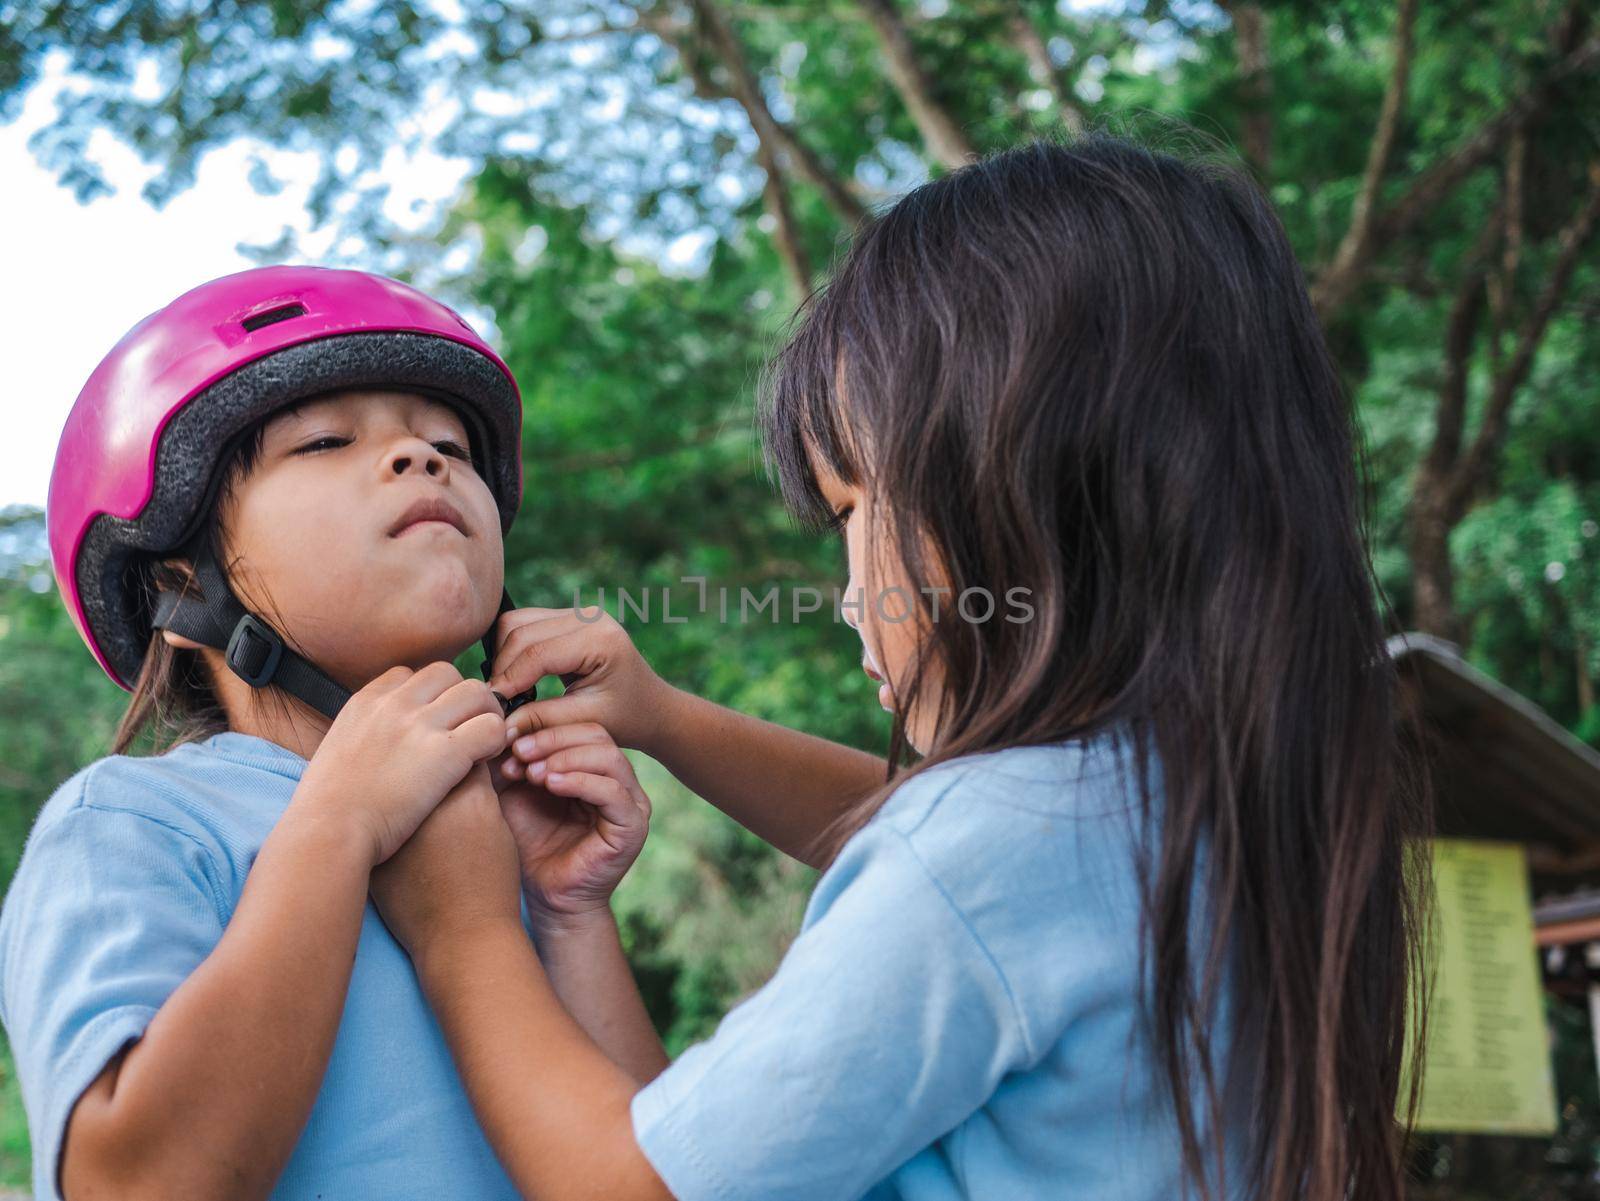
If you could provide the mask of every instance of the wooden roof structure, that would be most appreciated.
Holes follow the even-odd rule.
[[[1387,640],[1410,705],[1418,705],[1431,737],[1437,832],[1440,836],[1517,841],[1527,846],[1536,894],[1600,886],[1600,753],[1583,743],[1532,702],[1464,661],[1455,645],[1425,633],[1404,633]]]

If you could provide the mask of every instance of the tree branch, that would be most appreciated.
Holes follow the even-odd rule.
[[[1036,82],[1049,88],[1056,101],[1063,125],[1075,136],[1083,135],[1087,126],[1086,114],[1074,91],[1071,78],[1054,63],[1044,39],[1018,0],[1012,0],[1006,20],[1009,32],[1013,42],[1028,62],[1030,73]]]
[[[1352,209],[1350,224],[1326,272],[1327,276],[1337,278],[1351,271],[1355,264],[1365,258],[1373,230],[1377,196],[1392,154],[1406,97],[1413,46],[1413,33],[1417,0],[1400,0],[1393,41],[1393,64],[1380,109],[1360,188]]]
[[[1413,623],[1417,628],[1455,640],[1457,634],[1449,535],[1459,517],[1449,511],[1449,483],[1460,453],[1473,345],[1484,305],[1484,285],[1489,259],[1502,229],[1501,205],[1495,206],[1465,257],[1446,327],[1444,377],[1439,392],[1433,441],[1415,473],[1407,503],[1408,547],[1413,579]]]
[[[764,173],[763,198],[766,209],[775,222],[774,243],[796,289],[798,299],[804,299],[812,289],[811,266],[792,207],[786,179],[769,136],[756,127],[757,139],[756,159]],[[663,28],[662,36],[674,46],[685,71],[700,94],[728,97],[728,93],[712,80],[702,64],[691,31],[683,27]]]
[[[758,138],[757,160],[766,176],[763,189],[765,206],[775,220],[774,243],[795,287],[797,301],[802,301],[811,293],[813,273],[797,221],[794,216],[784,177],[769,142]]]
[[[1600,160],[1594,160],[1588,170],[1590,188],[1578,211],[1558,236],[1559,256],[1520,332],[1516,348],[1506,369],[1496,378],[1477,434],[1450,482],[1450,511],[1463,512],[1471,497],[1490,472],[1503,442],[1508,414],[1517,391],[1524,382],[1553,315],[1560,302],[1584,248],[1600,222]]]
[[[1489,159],[1517,128],[1532,120],[1547,105],[1557,84],[1589,67],[1600,55],[1600,35],[1581,43],[1458,146],[1415,177],[1400,198],[1372,220],[1363,254],[1336,271],[1330,268],[1321,273],[1311,289],[1312,299],[1324,320],[1348,300],[1362,280],[1368,264],[1381,247],[1407,231],[1427,213],[1436,207],[1466,176]]]
[[[944,166],[955,169],[977,157],[977,149],[950,113],[934,96],[930,80],[917,58],[905,25],[892,0],[857,0],[862,12],[875,31],[884,56],[887,74],[917,127],[930,154]]]
[[[1378,224],[1381,238],[1386,241],[1406,230],[1420,217],[1434,208],[1463,177],[1490,157],[1516,129],[1526,124],[1546,106],[1556,85],[1600,59],[1600,35],[1583,43],[1454,151],[1419,175],[1401,198],[1382,215]]]
[[[1236,54],[1240,73],[1243,114],[1241,136],[1244,155],[1264,183],[1270,177],[1272,145],[1271,80],[1267,48],[1267,18],[1261,6],[1253,0],[1220,0],[1220,5],[1231,17],[1234,28]]]
[[[774,118],[741,43],[713,0],[690,0],[701,37],[697,40],[713,53],[729,76],[726,87],[711,82],[694,58],[694,48],[683,40],[687,30],[656,11],[642,14],[641,19],[678,50],[680,58],[697,86],[736,100],[744,109],[758,138],[769,146],[775,160],[820,190],[833,213],[851,230],[866,216],[866,208],[847,184],[827,168],[813,150],[801,142],[792,128]]]
[[[1528,138],[1526,127],[1520,127],[1511,135],[1507,148],[1503,186],[1504,201],[1503,246],[1499,270],[1488,273],[1486,284],[1491,314],[1490,359],[1493,376],[1498,376],[1502,369],[1502,347],[1524,235],[1525,178]]]
[[[1434,439],[1422,464],[1422,476],[1442,493],[1458,462],[1464,429],[1471,353],[1482,314],[1488,260],[1500,235],[1503,223],[1501,210],[1498,206],[1486,219],[1474,244],[1463,259],[1461,275],[1446,325],[1444,376],[1436,410]]]
[[[569,30],[554,34],[546,33],[541,29],[536,33],[533,43],[535,47],[560,44],[582,42],[602,37],[613,36],[637,37],[640,33],[649,31],[641,24],[621,25],[610,22],[604,22],[583,30]]]

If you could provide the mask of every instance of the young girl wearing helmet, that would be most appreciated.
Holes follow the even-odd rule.
[[[520,503],[520,398],[508,368],[453,311],[400,282],[352,271],[272,266],[202,284],[137,325],[96,369],[69,415],[52,476],[46,517],[57,580],[76,626],[107,675],[134,694],[111,753],[63,782],[39,813],[0,918],[0,1005],[30,1119],[36,1197],[516,1197],[479,1129],[408,960],[368,902],[369,877],[443,798],[517,804],[515,790],[498,797],[488,762],[506,749],[506,700],[450,663],[481,637],[489,673],[499,614],[512,607],[503,587],[502,538]],[[165,737],[164,753],[136,758],[123,752],[153,722]],[[614,746],[599,770],[638,788]]]

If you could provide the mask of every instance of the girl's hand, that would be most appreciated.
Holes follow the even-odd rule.
[[[392,855],[450,790],[463,780],[473,766],[505,750],[508,735],[504,714],[486,682],[463,678],[453,664],[440,660],[416,671],[404,666],[393,667],[354,693],[331,724],[304,771],[295,802],[321,810],[341,820],[354,819],[370,842],[374,866]]]
[[[535,922],[558,923],[582,918],[607,908],[611,893],[636,858],[647,836],[651,805],[624,754],[603,727],[589,723],[547,728],[527,737],[533,745],[526,746],[527,780],[499,783],[501,808],[514,840],[530,915]]]
[[[558,675],[568,682],[564,696],[526,703],[507,717],[521,735],[547,728],[576,723],[597,723],[608,729],[618,745],[651,752],[661,714],[673,691],[650,669],[619,622],[597,606],[580,609],[527,608],[508,611],[500,616],[498,647],[488,686],[509,698],[531,688],[545,675]],[[514,764],[508,771],[508,779],[520,774],[521,764]]]
[[[478,764],[450,791],[397,852],[371,873],[370,892],[387,927],[414,958],[428,947],[448,944],[502,922],[521,929],[517,852],[486,762]]]

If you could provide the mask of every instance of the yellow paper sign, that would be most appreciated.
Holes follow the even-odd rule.
[[[1526,857],[1521,844],[1439,838],[1433,842],[1432,857],[1436,901],[1428,948],[1434,974],[1418,1128],[1422,1130],[1537,1135],[1554,1134],[1557,1123],[1552,1066],[1533,930]]]

